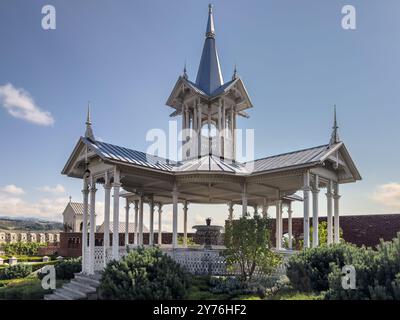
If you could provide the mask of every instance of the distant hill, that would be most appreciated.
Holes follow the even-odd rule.
[[[48,221],[40,219],[34,218],[24,218],[0,217],[0,230],[11,231],[59,231],[63,230],[63,224],[59,222]]]

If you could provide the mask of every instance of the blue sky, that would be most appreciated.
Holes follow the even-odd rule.
[[[0,214],[35,215],[60,219],[62,209],[69,195],[80,201],[81,181],[60,175],[61,170],[80,135],[84,134],[84,120],[87,101],[92,101],[94,134],[105,141],[145,151],[150,144],[144,140],[148,130],[154,128],[167,129],[170,111],[165,102],[186,60],[189,78],[195,79],[203,44],[208,1],[109,1],[101,0],[39,1],[3,0],[0,4],[0,87],[4,89],[8,83],[20,94],[30,96],[43,124],[38,124],[13,116],[0,98],[0,168]],[[337,104],[341,138],[346,144],[363,177],[362,182],[342,187],[341,212],[346,213],[375,213],[396,212],[400,210],[400,177],[397,164],[400,156],[399,128],[400,20],[400,2],[395,0],[375,1],[262,0],[258,1],[213,1],[217,44],[224,79],[230,79],[235,62],[255,106],[249,113],[252,118],[240,120],[239,127],[255,129],[256,158],[327,143],[332,125],[332,105]],[[57,29],[48,31],[41,29],[41,9],[46,3],[56,7]],[[341,9],[346,3],[356,7],[357,30],[344,30],[341,26]],[[214,213],[222,220],[227,213],[227,209],[193,206],[192,223]],[[296,215],[302,214],[298,206]]]

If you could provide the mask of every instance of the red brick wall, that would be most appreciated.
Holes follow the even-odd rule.
[[[340,227],[343,231],[343,237],[345,241],[361,246],[363,245],[371,247],[375,247],[379,243],[381,238],[385,241],[389,241],[396,237],[397,232],[400,232],[400,214],[376,214],[374,215],[346,215],[340,216]],[[297,217],[292,219],[293,230],[293,234],[296,239],[303,236],[303,218]],[[283,218],[283,233],[287,233],[287,226],[288,218]],[[275,219],[271,219],[273,222],[273,238],[275,234]],[[326,221],[326,217],[320,217],[318,222]],[[310,226],[312,226],[312,218],[310,218]],[[275,243],[275,239],[273,239],[273,245]]]
[[[64,257],[77,257],[81,256],[82,241],[81,236],[82,238],[82,233],[69,233],[61,232],[60,235],[60,246],[58,254]],[[162,244],[172,244],[172,233],[162,233]],[[103,233],[95,233],[95,246],[103,246]],[[119,242],[120,246],[124,246],[125,238],[125,234],[120,232],[119,237]],[[144,244],[149,244],[149,233],[143,233],[143,240]],[[129,233],[129,242],[133,244],[134,238],[134,233]],[[158,243],[158,233],[154,233],[154,243]],[[188,233],[188,237],[192,237],[195,235],[192,233]],[[110,234],[110,245],[112,245],[112,234]],[[183,233],[178,233],[179,236],[183,236]]]

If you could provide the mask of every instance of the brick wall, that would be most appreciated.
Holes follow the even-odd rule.
[[[58,254],[64,257],[77,257],[81,256],[82,241],[81,236],[82,238],[82,233],[73,233],[70,232],[66,233],[60,233],[60,246]],[[172,233],[162,233],[162,244],[172,244]],[[103,233],[95,233],[95,246],[103,246]],[[120,246],[125,246],[125,234],[120,232],[119,237],[119,242]],[[143,233],[143,240],[144,244],[149,244],[149,233]],[[133,244],[134,238],[134,233],[129,233],[129,242]],[[158,233],[154,233],[154,243],[158,244]],[[188,233],[188,237],[192,237],[195,235],[192,233]],[[110,234],[110,245],[112,245],[112,234]],[[178,233],[178,236],[183,236],[183,233]]]
[[[345,241],[361,246],[363,245],[373,247],[379,244],[380,240],[389,241],[396,237],[397,232],[400,232],[400,214],[376,214],[374,215],[346,215],[340,216],[340,227],[343,231],[343,237]],[[294,238],[302,238],[303,234],[303,218],[297,217],[292,219],[292,227]],[[288,218],[283,218],[283,232],[284,234],[288,232],[287,226],[288,224]],[[275,219],[271,219],[273,222],[273,245],[275,242]],[[320,217],[318,222],[326,221],[327,217]],[[310,226],[312,226],[312,218],[310,218]]]

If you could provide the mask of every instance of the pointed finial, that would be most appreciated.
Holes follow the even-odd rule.
[[[183,72],[183,78],[188,79],[187,71],[186,66],[186,60],[185,60]]]
[[[338,133],[338,128],[339,128],[337,124],[336,107],[336,105],[334,105],[334,119],[333,124],[331,137],[329,145],[332,145],[339,142],[340,141]]]
[[[208,8],[209,8],[208,16],[208,20],[206,32],[206,37],[214,38],[215,37],[215,33],[213,17],[212,10],[213,7],[212,4],[209,4]]]
[[[90,108],[90,101],[88,101],[87,112],[86,126],[87,125],[91,125],[91,121]]]
[[[90,105],[90,100],[88,103],[87,114],[86,125],[85,138],[87,138],[93,141],[94,142],[95,140],[93,132],[91,125],[92,124],[91,122]]]
[[[237,74],[237,67],[235,63],[234,68],[234,70],[232,78],[232,80],[234,80],[238,77]]]
[[[69,196],[69,203],[73,202],[72,201],[72,196]]]

